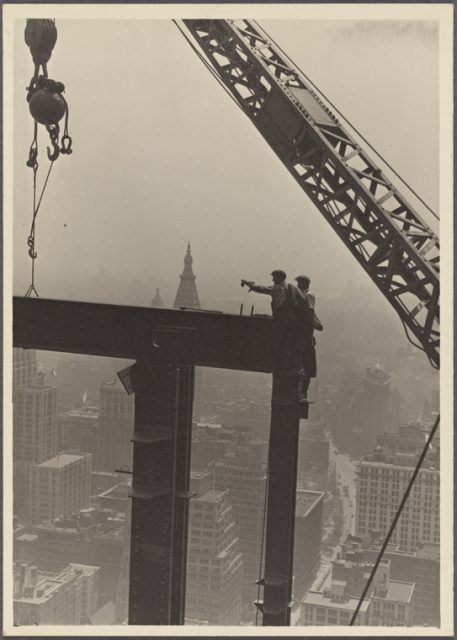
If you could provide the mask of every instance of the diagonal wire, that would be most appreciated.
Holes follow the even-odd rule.
[[[404,494],[391,525],[386,536],[369,577],[361,595],[356,608],[350,621],[349,625],[353,626],[363,602],[368,592],[378,567],[381,562],[386,549],[408,498],[414,483],[427,453],[440,421],[440,415],[438,414],[432,429],[426,442]]]
[[[25,295],[26,298],[32,296],[30,295],[34,292],[38,298],[38,293],[35,286],[35,261],[36,257],[35,250],[35,230],[36,218],[44,195],[54,162],[53,160],[50,164],[37,204],[36,201],[36,176],[38,165],[34,168],[33,185],[33,215],[29,239],[31,240],[30,249],[30,255],[32,260],[31,283]]]
[[[258,583],[257,600],[260,600],[260,593],[261,585],[260,583],[262,575],[263,558],[264,554],[264,549],[266,522],[267,502],[268,498],[269,478],[269,467],[267,463],[266,472],[266,476],[265,491],[263,511],[262,535],[261,540],[261,550],[259,566]],[[259,610],[257,606],[256,613],[255,622],[255,626],[258,626],[258,618]]]

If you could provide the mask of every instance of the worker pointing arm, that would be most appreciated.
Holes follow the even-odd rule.
[[[273,284],[269,286],[258,285],[251,281],[243,279],[241,281],[241,287],[248,286],[250,291],[263,294],[270,295],[272,299],[271,303],[273,316],[276,317],[278,310],[286,303],[286,294],[288,285],[286,283],[286,273],[281,270],[276,270],[271,273]]]

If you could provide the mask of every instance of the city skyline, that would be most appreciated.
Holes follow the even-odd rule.
[[[268,421],[266,416],[264,420],[264,428],[259,431],[251,426],[248,430],[236,426],[241,413],[234,413],[227,426],[214,424],[207,420],[213,415],[208,413],[208,408],[213,405],[207,403],[209,399],[217,397],[217,390],[221,388],[221,376],[224,372],[213,372],[207,369],[202,371],[203,379],[206,383],[199,392],[203,396],[198,400],[201,404],[200,411],[204,414],[200,416],[201,422],[195,422],[193,428],[192,465],[194,481],[201,476],[199,488],[195,485],[193,489],[197,489],[197,495],[201,496],[201,504],[213,509],[212,505],[216,506],[223,499],[227,503],[221,512],[226,513],[228,509],[235,514],[235,520],[228,528],[238,527],[234,531],[239,531],[241,536],[237,544],[240,551],[235,557],[239,556],[238,567],[233,575],[234,585],[242,582],[242,577],[250,566],[249,573],[244,575],[251,576],[243,584],[244,597],[242,603],[244,608],[238,610],[243,612],[242,617],[234,613],[239,606],[234,604],[235,608],[222,609],[222,603],[227,600],[212,599],[213,605],[217,607],[218,613],[210,607],[202,608],[200,615],[198,607],[202,607],[206,597],[204,593],[209,593],[209,581],[206,590],[201,587],[195,592],[193,584],[203,585],[200,571],[201,562],[208,563],[210,557],[200,560],[201,547],[196,546],[199,530],[202,535],[210,535],[202,531],[211,532],[211,516],[205,520],[207,529],[200,529],[199,521],[195,521],[196,513],[195,508],[191,510],[189,536],[189,570],[188,579],[189,601],[188,624],[208,624],[208,619],[210,624],[228,624],[231,616],[235,625],[240,623],[234,621],[244,619],[244,624],[252,624],[256,617],[252,603],[255,597],[255,578],[258,568],[259,559],[256,555],[259,551],[259,541],[262,533],[254,523],[256,519],[260,526],[262,518],[263,497],[254,487],[253,481],[256,473],[255,468],[259,465],[260,478],[265,482],[265,473]],[[95,368],[82,356],[56,355],[15,350],[15,367],[16,393],[20,394],[21,386],[32,388],[38,378],[43,389],[47,389],[47,381],[53,382],[58,390],[62,374],[66,376],[61,380],[69,380],[69,376],[76,375],[83,376],[79,385],[79,389],[84,388],[84,393],[77,391],[78,385],[74,386],[72,406],[64,414],[60,413],[59,424],[60,436],[56,435],[51,439],[63,444],[72,443],[71,453],[59,453],[57,457],[35,468],[39,470],[41,466],[57,467],[64,467],[70,462],[74,463],[84,455],[86,459],[90,457],[95,461],[95,470],[103,470],[102,475],[109,476],[116,467],[128,468],[128,460],[125,456],[126,447],[128,442],[128,435],[133,427],[133,420],[131,398],[125,394],[119,382],[115,383],[112,378],[99,377],[99,383],[95,382],[97,378],[89,381],[86,372]],[[331,566],[322,548],[313,552],[318,555],[312,556],[310,540],[319,539],[326,530],[328,535],[328,523],[324,528],[324,522],[333,521],[331,537],[337,534],[335,540],[342,540],[341,536],[347,531],[355,535],[359,532],[354,528],[360,520],[357,514],[349,515],[353,508],[351,501],[346,502],[345,493],[346,489],[336,478],[336,471],[332,469],[331,460],[338,460],[339,454],[335,454],[335,445],[328,429],[339,428],[329,415],[326,419],[331,421],[327,424],[322,417],[322,411],[325,405],[325,379],[315,390],[317,403],[312,412],[310,424],[306,431],[302,431],[300,438],[301,445],[300,449],[299,494],[304,495],[297,504],[296,537],[295,562],[299,562],[304,568],[297,566],[296,585],[308,585],[303,602],[308,602],[306,592],[310,592],[310,602],[314,602],[319,596],[319,591],[313,592],[313,585],[317,585],[316,580],[320,580],[319,576],[323,566]],[[68,571],[63,563],[66,551],[60,551],[61,564],[55,564],[49,551],[44,540],[40,544],[40,538],[44,536],[54,536],[54,546],[63,542],[57,543],[58,535],[75,535],[82,525],[75,520],[73,525],[70,524],[73,514],[67,524],[63,524],[62,534],[58,534],[59,528],[55,529],[55,534],[46,522],[42,522],[32,509],[30,516],[30,523],[23,528],[19,528],[16,534],[19,557],[30,563],[20,566],[32,566],[29,570],[36,571],[29,561],[37,562],[37,558],[42,558],[41,562],[45,562],[44,569],[38,569],[46,577],[46,571],[50,572]],[[410,428],[405,426],[400,434],[396,435],[399,425],[393,423],[393,432],[379,434],[384,446],[389,447],[387,455],[392,456],[392,451],[396,451],[396,446],[401,446],[400,450],[409,452],[402,454],[409,456],[408,460],[412,460],[415,456],[411,452],[416,450],[423,440],[421,436],[417,437],[413,423]],[[110,482],[106,485],[98,485],[97,493],[98,509],[117,509],[129,499],[125,484],[118,484],[120,479],[118,474],[114,474]],[[110,601],[106,601],[106,586],[104,591],[98,587],[96,602],[103,603],[99,613],[91,611],[91,620],[109,620],[108,614]],[[230,404],[230,395],[238,407],[242,408],[244,403],[236,400],[238,394],[244,395],[248,390],[245,384],[239,387],[235,387],[235,393],[225,393],[216,403],[222,406],[226,403]],[[43,508],[55,509],[50,501],[48,507],[46,501],[41,504],[37,498],[44,495],[42,481],[38,479],[30,485],[33,492],[35,486],[40,487],[35,503],[40,510],[36,513],[44,514]],[[373,381],[380,379],[381,387],[385,389],[385,381],[390,382],[391,377],[381,371],[378,366],[368,370],[368,381],[374,376]],[[297,620],[301,620],[303,624],[314,624],[307,603],[296,609]],[[91,568],[87,560],[94,556],[89,555],[81,549],[76,555],[70,555],[70,564],[76,562],[83,565],[88,565],[90,571],[95,571],[97,567]],[[319,498],[316,503],[321,503],[321,512],[312,519],[307,515],[310,524],[306,524],[304,518],[316,498],[306,503],[313,495]],[[251,374],[253,389],[253,398],[257,396],[265,384],[264,378]],[[386,428],[388,424],[382,416],[384,411],[383,404],[376,401],[374,406],[370,407],[371,401],[368,401],[367,411],[375,409],[376,414]],[[126,595],[125,591],[116,595],[117,606],[112,610],[115,617],[115,610],[121,611],[125,607]],[[414,606],[410,605],[405,620],[409,621],[409,625],[420,614],[421,609],[413,615]],[[436,408],[436,399],[431,395],[428,404],[424,403],[424,414]],[[99,397],[94,404],[87,404],[88,396],[94,398],[94,384],[98,384],[99,392]],[[30,594],[30,587],[25,586],[18,607],[23,606]],[[378,612],[377,614],[370,613],[369,623],[378,624],[384,614]],[[125,545],[129,539],[127,532],[129,523],[125,520],[121,527],[128,526],[124,534],[124,553],[128,559],[128,549]],[[102,567],[97,583],[101,585],[106,584],[106,573],[107,569]],[[325,506],[324,496],[328,496],[334,493],[331,510]],[[84,447],[91,446],[93,451],[92,455],[79,453],[84,442]],[[113,373],[121,368],[122,363],[112,360],[111,365]],[[344,523],[337,524],[341,517],[338,512],[340,500],[342,502]],[[421,617],[422,623],[427,623],[436,613],[430,609],[429,617]],[[250,521],[246,521],[243,515],[243,504],[246,504],[249,515]],[[344,618],[333,618],[331,612],[326,619],[328,624],[333,620],[342,622]],[[234,372],[226,380],[229,385],[236,381],[236,373]],[[232,586],[227,593],[233,598],[238,589]],[[346,440],[346,447],[355,454],[356,449],[350,444],[350,440]],[[93,511],[93,496],[91,501],[92,507],[88,510],[96,516],[97,511]],[[409,376],[404,370],[400,375],[400,379]],[[219,579],[214,578],[213,586],[217,584],[222,584]],[[196,282],[192,273],[191,284],[195,288]],[[218,545],[223,545],[226,538],[222,536]],[[104,362],[98,358],[88,359],[94,362]],[[65,521],[65,508],[62,508],[62,520]],[[216,383],[216,387],[209,384],[212,377]],[[235,543],[235,538],[228,544],[231,549]],[[332,482],[340,488],[331,490]],[[249,542],[250,531],[254,534],[254,538]],[[30,578],[25,578],[25,585],[30,584]],[[403,551],[412,552],[413,547],[409,547]],[[321,618],[317,618],[314,623],[321,624]],[[203,570],[203,580],[207,575],[207,570]],[[111,444],[108,449],[104,446],[107,441]],[[307,541],[306,545],[300,536],[305,536]],[[392,589],[396,588],[397,583],[394,579]],[[363,380],[363,369],[358,376]],[[408,569],[408,575],[412,575],[413,569]],[[47,614],[43,611],[42,616],[44,621]],[[333,453],[329,456],[329,444]],[[81,370],[78,360],[84,365]],[[212,469],[212,477],[209,476],[209,469]],[[427,601],[422,595],[422,603]],[[340,414],[343,409],[344,405],[340,406]],[[340,421],[339,430],[344,423]],[[367,449],[366,458],[370,460]],[[58,364],[61,359],[63,368]],[[322,512],[322,505],[324,505],[324,516]],[[373,425],[379,425],[376,420]],[[304,498],[307,493],[310,498]],[[356,602],[353,596],[351,602]],[[100,369],[102,376],[104,369]],[[347,374],[343,374],[343,381]],[[110,462],[106,462],[111,455]],[[253,585],[249,591],[249,584]],[[104,452],[101,458],[100,451]],[[408,584],[415,585],[414,581]],[[95,435],[90,435],[95,430]],[[69,548],[65,545],[62,549]],[[188,249],[186,255],[190,255]],[[54,400],[54,408],[57,402]],[[332,549],[338,548],[332,545]],[[59,597],[57,591],[55,597]],[[372,390],[369,394],[374,395]],[[370,530],[366,529],[367,535]],[[233,566],[230,562],[228,567]],[[237,591],[240,593],[240,586]],[[392,360],[391,365],[395,365]],[[230,378],[234,382],[229,382]],[[215,418],[220,420],[220,416]],[[335,431],[335,436],[339,434]],[[54,514],[59,516],[59,512]],[[18,571],[23,570],[18,567]],[[398,569],[396,575],[398,579]],[[327,574],[328,579],[331,574]],[[378,597],[377,602],[381,602]],[[41,359],[46,356],[45,360]],[[218,623],[217,620],[223,621]],[[362,499],[366,502],[366,498]]]

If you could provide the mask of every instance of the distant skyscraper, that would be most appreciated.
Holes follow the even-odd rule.
[[[234,516],[237,523],[240,540],[240,547],[243,558],[243,620],[252,621],[255,615],[255,607],[254,602],[257,597],[257,587],[255,582],[259,577],[263,519],[264,519],[264,502],[266,483],[266,456],[264,444],[257,440],[248,447],[240,447],[234,452],[226,454],[221,462],[215,463],[215,487],[220,490],[229,489]]]
[[[32,465],[30,469],[29,492],[29,517],[32,522],[41,522],[72,514],[90,506],[91,460],[91,454],[73,454],[64,452],[38,465]]]
[[[36,351],[32,349],[27,349],[13,348],[13,389],[30,386],[35,380],[37,372]]]
[[[380,447],[365,456],[358,462],[357,475],[356,520],[355,536],[369,536],[377,533],[382,537],[386,535],[414,469],[418,457],[418,453],[387,453]],[[392,535],[392,543],[398,544],[401,551],[414,552],[421,543],[440,543],[440,487],[439,452],[435,450],[429,453],[425,459],[417,476],[411,493]]]
[[[187,246],[187,251],[184,260],[184,269],[180,277],[180,281],[173,307],[175,308],[186,307],[200,309],[200,303],[196,285],[196,276],[194,275],[192,266],[193,260],[191,253],[190,241]]]
[[[160,295],[160,291],[158,287],[157,286],[155,295],[152,299],[151,303],[151,307],[156,308],[162,308],[164,307],[164,303],[162,298]]]
[[[221,460],[227,452],[234,451],[239,443],[239,435],[236,430],[227,428],[220,424],[194,422],[192,429],[192,449],[191,466],[193,471],[200,470],[204,470],[217,461]]]
[[[343,375],[336,399],[335,434],[350,447],[353,453],[359,455],[375,446],[376,440],[378,434],[389,429],[392,424],[392,418],[390,402],[390,376],[378,365],[366,367],[364,375],[347,370]]]
[[[316,572],[320,565],[322,534],[322,518],[325,493],[316,491],[298,490],[296,498],[296,506],[293,571],[294,575],[294,599],[298,601],[303,597],[315,578]]]
[[[363,413],[361,417],[365,431],[369,431],[373,438],[373,446],[378,433],[385,429],[389,422],[390,400],[390,385],[391,377],[378,364],[373,367],[367,367],[364,375],[363,394]]]
[[[23,365],[18,370],[18,378],[29,383],[28,387],[15,386],[13,390],[13,475],[14,514],[23,516],[28,508],[26,504],[28,493],[30,465],[39,464],[56,455],[57,449],[57,427],[56,388],[32,382],[33,358],[26,364],[23,360]]]
[[[26,388],[18,388],[14,390],[13,397],[14,408],[13,415],[13,461],[18,462],[26,462],[38,464],[54,456],[57,450],[57,424],[56,401],[56,388],[39,384],[33,384]]]
[[[132,445],[131,440],[134,427],[134,401],[133,396],[129,396],[119,381],[112,381],[101,384],[99,395],[99,406],[96,455],[93,464],[93,469],[111,472],[118,468],[132,465]]]
[[[73,409],[59,415],[58,422],[58,430],[59,434],[58,443],[58,451],[75,451],[95,454],[98,420],[98,408],[93,406],[82,406],[76,409]]]
[[[314,471],[327,472],[329,467],[329,457],[330,445],[324,431],[324,424],[314,424],[310,422],[301,428],[300,434],[299,457],[299,467],[300,471]]]
[[[173,307],[178,308],[183,307],[196,309],[200,309],[201,307],[196,286],[196,276],[194,275],[192,266],[193,262],[191,251],[190,242],[188,242],[186,254],[184,258],[184,269],[181,275],[179,284]],[[198,421],[201,417],[201,400],[203,380],[202,372],[200,368],[196,368],[195,372],[194,385],[193,418]]]
[[[190,506],[190,518],[188,544],[187,582],[186,599],[186,618],[190,624],[239,625],[241,620],[241,603],[242,561],[237,533],[228,491],[219,491],[211,489],[192,499]]]

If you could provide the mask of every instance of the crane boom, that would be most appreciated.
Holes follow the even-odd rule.
[[[407,201],[378,166],[332,112],[310,83],[281,50],[255,22],[246,19],[234,20],[185,19],[183,23],[204,54],[211,68],[256,127],[301,187],[397,312],[403,324],[416,338],[434,366],[439,369],[439,238]]]

